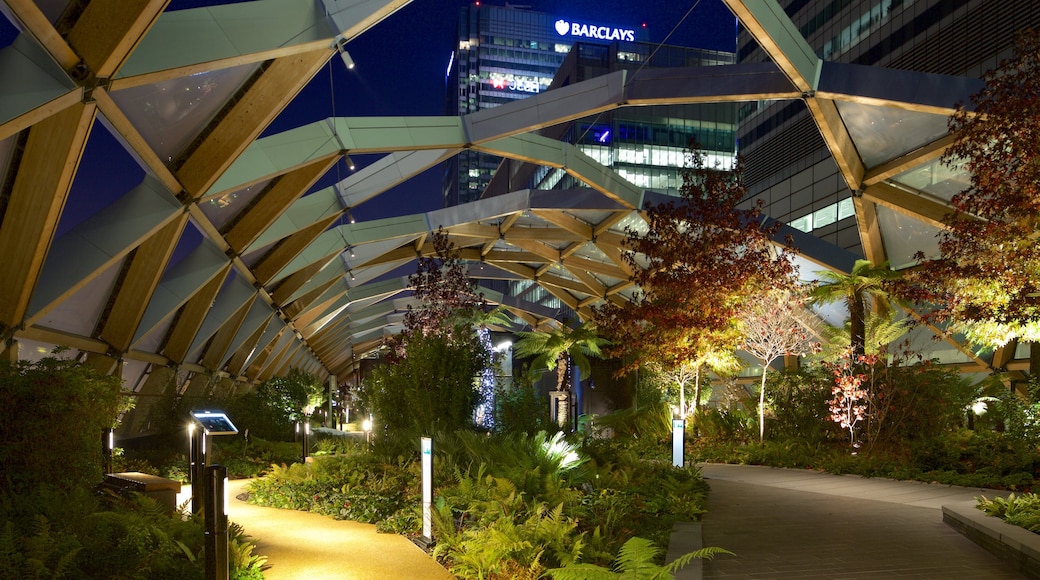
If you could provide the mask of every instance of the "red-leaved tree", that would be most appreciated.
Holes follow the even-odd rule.
[[[692,147],[679,199],[645,207],[646,230],[626,229],[624,258],[635,273],[631,278],[640,288],[629,305],[606,304],[596,310],[595,319],[599,328],[610,337],[613,345],[607,353],[628,359],[622,373],[652,363],[665,367],[696,361],[711,351],[735,349],[740,337],[736,321],[740,304],[749,296],[767,289],[786,285],[794,269],[786,249],[778,248],[771,242],[777,227],[764,225],[760,202],[747,210],[737,207],[748,194],[742,180],[742,161],[731,172],[705,166],[705,155]]]
[[[1020,34],[1014,56],[983,76],[987,85],[972,97],[972,107],[959,107],[948,123],[956,141],[943,155],[944,163],[963,167],[970,175],[970,186],[952,198],[953,212],[944,219],[946,228],[940,235],[940,258],[925,261],[913,276],[911,297],[940,307],[931,316],[954,322],[976,342],[996,346],[1015,340],[1040,341],[1040,167],[1040,32],[1030,31]]]

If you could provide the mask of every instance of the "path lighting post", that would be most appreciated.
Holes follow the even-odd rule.
[[[114,448],[114,429],[110,427],[102,429],[102,434],[101,438],[103,457],[103,470],[105,474],[112,473],[112,460]]]
[[[227,506],[228,502],[227,469],[221,465],[212,465],[205,468],[206,486],[209,492],[206,497],[205,510],[205,580],[229,580],[228,530],[228,521]]]
[[[193,420],[188,427],[190,446],[189,453],[190,467],[189,472],[190,482],[192,486],[192,513],[198,513],[202,509],[208,506],[210,492],[208,479],[206,473],[208,448],[211,436],[237,434],[238,430],[224,412],[211,411],[191,411]]]
[[[433,544],[432,533],[433,472],[432,438],[427,437],[421,437],[421,444],[422,499],[422,540],[428,546]]]
[[[685,422],[683,418],[672,418],[672,456],[673,466],[682,468],[684,465],[684,424]]]
[[[302,458],[305,462],[309,455],[309,446],[310,426],[309,422],[304,422],[301,432],[302,454]]]
[[[366,444],[369,444],[371,435],[372,427],[372,421],[370,417],[362,422],[362,429],[365,434],[365,438]]]

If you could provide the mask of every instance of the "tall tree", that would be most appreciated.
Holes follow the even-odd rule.
[[[621,372],[631,371],[641,365],[657,361],[662,367],[697,360],[709,352],[734,348],[740,339],[735,317],[742,301],[753,293],[787,284],[794,269],[786,248],[778,248],[771,242],[778,226],[765,226],[759,202],[746,210],[738,207],[748,195],[742,179],[743,165],[739,159],[731,172],[705,166],[705,155],[692,146],[680,196],[676,200],[645,207],[646,230],[627,228],[624,258],[634,272],[632,279],[639,288],[629,305],[606,304],[596,310],[596,323],[613,341],[608,354],[627,357],[628,363]]]
[[[892,310],[892,302],[896,299],[890,289],[891,283],[900,276],[885,265],[876,266],[867,260],[857,260],[849,274],[828,271],[820,272],[821,281],[809,292],[810,301],[817,303],[844,302],[849,312],[850,345],[854,361],[866,353],[866,324],[868,309],[867,302],[871,299],[878,308],[878,313],[884,315]]]
[[[759,397],[759,419],[760,441],[764,439],[766,376],[771,362],[784,355],[803,355],[818,351],[820,347],[819,343],[813,341],[808,328],[801,320],[797,312],[799,299],[786,291],[774,290],[753,296],[742,307],[740,316],[743,333],[741,348],[763,363]]]
[[[1040,338],[1040,139],[1040,32],[1031,30],[1019,35],[1014,55],[984,75],[985,87],[971,98],[971,106],[960,106],[949,122],[949,129],[956,139],[941,159],[950,166],[961,167],[970,174],[970,185],[951,199],[954,210],[944,220],[946,228],[940,235],[938,259],[925,260],[914,276],[914,298],[940,306],[931,316],[950,321],[969,332],[975,341],[997,347],[1014,339],[1037,342]]]

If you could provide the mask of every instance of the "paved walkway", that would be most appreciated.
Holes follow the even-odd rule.
[[[704,546],[719,546],[734,552],[737,556],[720,556],[703,564],[703,578],[853,578],[1016,579],[1024,576],[942,522],[941,506],[960,503],[974,505],[974,497],[981,495],[994,496],[1003,492],[958,487],[825,474],[811,471],[752,466],[701,464],[702,472],[711,487],[702,528]]]
[[[374,525],[339,520],[313,513],[256,506],[237,499],[248,480],[229,481],[229,518],[243,526],[247,534],[257,540],[256,553],[267,556],[270,567],[265,573],[267,580],[325,579],[346,580],[450,580],[452,576],[416,545],[401,535],[376,533]],[[190,486],[185,486],[181,497],[190,497]]]

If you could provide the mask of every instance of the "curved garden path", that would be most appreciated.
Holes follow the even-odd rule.
[[[257,541],[256,553],[267,556],[270,568],[264,573],[268,580],[308,579],[365,580],[407,579],[412,580],[450,580],[452,576],[410,540],[395,534],[377,534],[374,525],[338,520],[314,513],[255,506],[236,498],[250,480],[234,480],[229,482],[229,518],[243,526],[246,532]]]

